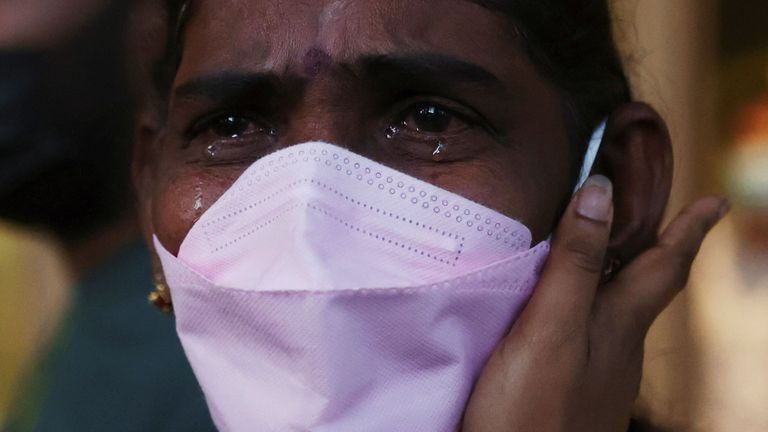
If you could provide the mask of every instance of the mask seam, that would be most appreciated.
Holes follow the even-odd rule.
[[[457,285],[473,279],[481,279],[491,272],[496,271],[501,271],[522,261],[529,258],[541,249],[545,252],[549,251],[549,243],[542,243],[537,246],[499,263],[493,264],[486,268],[475,272],[463,275],[451,280],[413,287],[352,289],[319,291],[301,290],[292,291],[288,290],[282,291],[257,291],[218,286],[203,276],[195,272],[179,261],[173,265],[179,265],[199,278],[212,288],[221,292],[234,292],[244,295],[248,294],[259,295],[280,296],[319,295],[332,295],[344,293],[351,295],[360,295],[384,293],[390,294],[405,293],[415,293],[422,291],[449,289],[451,285]],[[536,269],[535,276],[539,274],[546,258],[544,255],[538,262],[531,263]],[[193,282],[182,283],[177,286],[198,291]],[[474,282],[489,284],[490,283],[476,280]],[[510,291],[507,287],[498,291]],[[479,288],[465,289],[472,291]],[[177,262],[179,258],[173,257]]]
[[[427,252],[412,244],[401,240],[399,241],[390,238],[382,234],[367,230],[344,220],[331,212],[310,203],[298,203],[290,206],[260,225],[242,234],[238,237],[230,240],[212,249],[210,253],[217,253],[223,251],[274,223],[288,213],[298,208],[306,207],[318,213],[330,218],[336,222],[344,225],[352,231],[356,231],[365,237],[378,240],[392,244],[397,248],[402,249],[406,249],[414,254],[451,266],[456,267],[463,252],[465,239],[456,235],[448,235],[460,242],[459,248],[456,252],[450,253],[451,259],[447,260]],[[210,236],[208,231],[204,231],[207,240]],[[435,235],[441,235],[438,231],[434,230]],[[448,233],[443,231],[442,236],[445,237]],[[433,227],[429,227],[429,231],[433,231]],[[417,221],[416,225],[419,226]]]
[[[325,291],[251,291],[239,289],[222,287],[214,285],[205,288],[206,291],[212,289],[221,293],[231,293],[238,296],[279,297],[299,297],[308,295],[329,297],[334,296],[346,297],[361,296],[374,296],[382,294],[389,296],[404,294],[420,294],[435,291],[451,290],[453,292],[468,292],[473,293],[484,291],[507,293],[511,295],[518,294],[528,294],[533,292],[533,288],[524,289],[525,283],[508,284],[504,282],[490,283],[482,283],[471,288],[458,286],[440,286],[456,284],[460,281],[455,280],[447,283],[440,283],[428,286],[411,288],[377,288],[356,290],[352,289]],[[182,285],[178,288],[190,290],[198,290],[192,285]],[[533,280],[527,282],[533,285]],[[511,287],[505,285],[513,285]]]

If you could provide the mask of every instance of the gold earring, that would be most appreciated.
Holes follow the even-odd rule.
[[[155,275],[155,290],[149,294],[148,298],[149,302],[160,310],[163,314],[171,314],[173,311],[173,307],[171,295],[169,288],[160,275]]]
[[[604,267],[601,279],[601,284],[604,284],[610,282],[618,272],[622,265],[622,261],[617,257],[612,257],[608,262],[606,266]]]

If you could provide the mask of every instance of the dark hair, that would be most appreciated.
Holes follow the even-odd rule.
[[[560,91],[565,102],[567,122],[578,156],[596,126],[618,106],[631,100],[630,87],[613,37],[612,22],[608,0],[473,0],[479,5],[505,13],[524,39],[527,53],[534,64]],[[157,81],[162,96],[167,92],[181,58],[183,47],[181,35],[184,29],[186,12],[192,0],[166,0],[170,18],[168,44],[165,58],[158,70]]]
[[[617,107],[631,100],[631,91],[613,35],[611,14],[608,0],[487,0],[488,5],[506,12],[524,38],[527,54],[542,74],[558,87],[565,100],[572,139],[581,149],[597,125]]]

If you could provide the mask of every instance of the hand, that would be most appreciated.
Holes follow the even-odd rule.
[[[702,199],[680,213],[663,233],[655,246],[644,252],[607,284],[600,285],[613,214],[610,182],[602,176],[591,179],[576,196],[564,215],[554,239],[551,254],[531,301],[508,335],[497,347],[476,386],[465,413],[463,432],[626,432],[634,402],[638,394],[642,368],[644,340],[650,325],[687,282],[691,265],[706,234],[728,211],[727,201],[717,198]]]
[[[107,2],[103,0],[3,0],[0,4],[0,48],[48,48],[60,42],[70,36],[89,19],[102,10]]]

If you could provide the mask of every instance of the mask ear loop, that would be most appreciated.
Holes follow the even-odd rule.
[[[591,136],[585,155],[577,183],[573,191],[572,196],[576,194],[584,185],[588,179],[596,161],[604,136],[607,123],[607,118],[600,123]],[[551,242],[553,235],[552,233],[547,237],[546,241]]]
[[[591,138],[585,154],[584,161],[580,172],[579,179],[573,192],[574,195],[582,188],[586,181],[588,179],[593,168],[603,140],[607,123],[607,119],[602,121],[600,125],[596,129]]]

